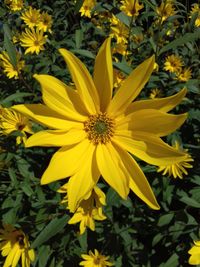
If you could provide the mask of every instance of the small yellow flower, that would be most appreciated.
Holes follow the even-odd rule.
[[[31,262],[33,262],[35,258],[35,254],[33,249],[30,249],[30,245],[27,237],[22,230],[18,229],[15,229],[13,226],[9,225],[4,225],[4,229],[0,229],[0,247],[1,253],[3,257],[6,257],[3,267],[16,267],[21,257],[21,266],[24,267],[30,267]]]
[[[37,26],[39,30],[41,30],[45,32],[49,31],[51,34],[51,29],[53,21],[52,20],[52,16],[50,15],[46,12],[42,12],[40,16],[39,21]]]
[[[200,27],[200,8],[199,4],[195,3],[195,5],[194,3],[190,13],[190,17],[191,17],[195,14],[197,14],[197,18],[195,20],[195,26]]]
[[[38,26],[38,24],[40,17],[40,10],[38,10],[29,6],[29,9],[22,13],[21,18],[24,22],[29,28],[34,28],[32,27]]]
[[[130,51],[127,50],[127,44],[122,42],[123,43],[117,43],[113,46],[112,50],[112,54],[119,54],[125,57],[130,54]]]
[[[177,141],[176,140],[173,146],[176,150],[181,152],[185,152],[185,156],[187,156],[182,161],[167,165],[163,166],[159,166],[157,172],[163,172],[162,175],[164,175],[169,174],[167,175],[172,176],[175,178],[177,178],[177,177],[181,179],[183,178],[183,174],[188,175],[187,168],[192,168],[193,166],[189,163],[193,161],[194,161],[191,156],[191,155],[187,153],[187,150],[183,150],[180,146],[179,142]]]
[[[153,89],[152,89],[149,97],[152,99],[159,98],[163,95],[162,94],[161,91],[157,88]]]
[[[26,117],[18,112],[15,111],[9,108],[4,108],[0,107],[0,133],[5,134],[3,135],[8,135],[13,132],[18,131],[22,134],[19,136],[17,136],[16,140],[17,144],[19,144],[26,141],[26,132],[31,134],[33,133],[32,131],[30,122],[27,117]]]
[[[125,44],[127,43],[127,39],[129,34],[129,30],[127,26],[122,22],[120,20],[116,18],[115,22],[114,22],[115,24],[111,26],[111,29],[110,36],[115,38],[117,42],[117,44],[121,44],[121,43]]]
[[[196,265],[200,264],[200,241],[194,241],[194,246],[187,252],[191,255],[189,259],[189,264],[194,265]]]
[[[79,265],[87,267],[100,267],[113,266],[113,264],[112,263],[108,261],[109,257],[110,256],[105,256],[99,253],[95,248],[94,253],[90,250],[89,252],[89,256],[88,254],[82,254],[81,256],[84,260],[79,263]]]
[[[138,0],[123,0],[122,2],[121,0],[122,6],[120,8],[127,16],[131,16],[132,18],[132,16],[137,17],[139,15],[139,11],[144,8],[143,4],[140,4]]]
[[[157,7],[156,11],[160,18],[161,18],[161,22],[163,22],[169,18],[171,16],[175,15],[176,12],[172,1],[170,0],[166,0],[161,3],[159,7]]]
[[[178,73],[177,74],[177,79],[182,82],[187,82],[190,78],[191,80],[192,74],[191,74],[192,72],[190,68],[189,68],[184,68]]]
[[[79,11],[81,14],[81,16],[85,16],[89,18],[91,18],[91,10],[95,7],[96,3],[96,0],[84,0],[82,5]]]
[[[180,57],[172,54],[172,55],[166,57],[165,60],[164,66],[164,70],[168,71],[172,73],[179,73],[181,71],[183,64],[183,63]]]
[[[4,3],[13,11],[18,11],[22,9],[24,4],[23,1],[24,0],[4,0]]]
[[[12,64],[8,54],[6,51],[3,51],[0,55],[0,65],[3,69],[4,72],[7,76],[10,79],[15,78],[13,79],[18,79],[21,72],[25,65],[25,61],[23,60],[21,60],[21,55],[18,53],[16,54],[17,62],[16,66],[15,66]]]
[[[121,71],[115,68],[114,70],[113,68],[113,78],[114,88],[119,88],[122,84],[125,78],[126,78],[125,74]]]
[[[39,30],[38,27],[35,31],[35,29],[27,29],[26,27],[25,32],[24,31],[21,35],[20,42],[21,40],[21,46],[26,47],[27,47],[25,53],[25,54],[29,53],[33,54],[34,53],[39,54],[40,52],[41,51],[45,49],[44,46],[45,42],[46,44],[47,37],[48,36],[44,35],[44,32]]]

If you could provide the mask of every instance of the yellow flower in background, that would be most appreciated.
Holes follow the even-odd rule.
[[[47,36],[43,34],[45,33],[44,32],[39,30],[38,27],[35,31],[35,29],[27,29],[26,27],[25,32],[22,32],[20,40],[21,42],[21,46],[23,47],[27,47],[25,51],[25,54],[31,53],[32,54],[34,53],[39,54],[40,52],[41,51],[45,49],[44,46],[47,40]]]
[[[1,253],[3,257],[6,257],[3,267],[16,267],[21,257],[21,266],[24,267],[30,267],[31,262],[33,262],[35,258],[35,254],[33,249],[30,249],[30,245],[27,237],[22,230],[14,228],[13,226],[9,225],[4,225],[4,229],[0,229],[0,247]]]
[[[119,88],[122,84],[126,77],[124,73],[121,71],[115,68],[114,70],[113,68],[113,87],[115,88]]]
[[[22,9],[24,4],[23,1],[24,0],[4,0],[5,4],[8,5],[9,8],[13,11],[18,11]]]
[[[159,98],[163,95],[162,94],[161,90],[157,89],[159,88],[154,88],[156,89],[152,89],[150,95],[148,96],[152,99]]]
[[[166,57],[165,60],[164,66],[164,70],[168,71],[172,73],[179,73],[182,69],[183,64],[182,59],[178,56],[172,54],[172,55]]]
[[[22,13],[21,17],[20,17],[29,28],[32,28],[38,26],[38,24],[40,17],[40,10],[38,10],[29,6],[29,8],[25,11]]]
[[[182,125],[186,118],[187,114],[175,115],[166,113],[177,105],[186,94],[186,89],[173,96],[161,99],[137,101],[133,102],[149,79],[153,70],[154,62],[154,56],[150,57],[133,70],[113,97],[113,70],[110,45],[111,38],[107,38],[100,49],[95,60],[93,80],[84,64],[72,53],[64,48],[59,50],[66,62],[76,89],[71,88],[53,76],[47,75],[33,75],[41,83],[44,104],[33,104],[17,105],[12,108],[19,111],[51,129],[38,132],[30,137],[26,143],[26,147],[39,146],[52,146],[61,147],[53,156],[41,179],[41,184],[46,184],[69,177],[68,188],[68,204],[70,211],[74,212],[82,201],[96,185],[101,175],[104,179],[122,198],[126,199],[130,189],[153,209],[160,209],[152,190],[143,172],[131,154],[151,164],[159,166],[179,162],[185,158],[185,153],[180,152],[166,144],[160,137],[168,135]]]
[[[112,48],[112,52],[113,56],[115,54],[119,54],[124,56],[125,57],[130,54],[130,51],[127,50],[127,43],[116,43]],[[115,56],[114,58],[117,63],[118,60]]]
[[[188,68],[183,68],[180,72],[175,75],[177,75],[177,79],[182,82],[186,82],[190,79],[192,78],[192,69],[191,71],[190,67]]]
[[[122,1],[121,2],[122,6],[119,8],[128,16],[132,16],[137,17],[139,15],[139,11],[144,8],[143,4],[140,4],[138,0],[124,0]]]
[[[169,18],[170,17],[175,15],[176,13],[174,5],[172,0],[165,0],[161,2],[160,6],[156,8],[156,11],[158,15],[161,19],[161,22],[163,22]]]
[[[49,31],[51,34],[52,30],[51,32],[52,22],[53,24],[52,16],[50,15],[46,12],[42,12],[39,19],[38,24],[37,26],[39,30],[41,30],[45,32]]]
[[[81,14],[81,16],[87,16],[85,17],[91,18],[91,12],[93,8],[94,8],[96,4],[96,0],[84,0],[82,5],[79,11]]]
[[[162,176],[163,175],[173,176],[175,178],[179,177],[177,178],[183,179],[183,174],[188,175],[187,168],[192,168],[193,166],[189,163],[194,161],[191,156],[191,155],[187,153],[187,150],[183,150],[180,145],[178,141],[175,141],[174,145],[173,146],[177,151],[181,151],[185,153],[186,157],[182,161],[178,162],[163,166],[160,166],[157,171],[158,172],[162,172]]]
[[[17,63],[15,67],[13,64],[12,64],[8,54],[6,51],[3,51],[0,55],[0,65],[3,69],[3,71],[9,79],[15,78],[13,79],[19,79],[19,76],[25,65],[25,61],[23,60],[21,60],[21,56],[20,53],[17,52],[16,55]]]
[[[87,197],[88,198],[81,201],[79,206],[72,218],[68,221],[68,224],[75,224],[80,222],[80,234],[84,233],[86,229],[86,227],[90,228],[93,231],[95,231],[95,220],[101,221],[106,219],[106,217],[103,213],[102,207],[106,204],[105,201],[105,195],[101,189],[96,186],[95,185],[93,189]]]
[[[90,255],[86,254],[82,254],[81,256],[84,260],[79,263],[79,265],[87,267],[100,267],[113,266],[113,264],[112,263],[108,261],[109,257],[110,256],[105,256],[99,253],[97,249],[95,249],[94,252],[94,254],[90,249],[89,254]]]
[[[200,264],[200,241],[194,241],[194,246],[187,252],[191,255],[189,259],[189,264],[194,265],[196,265]]]
[[[192,5],[192,8],[190,14],[190,18],[195,14],[197,14],[197,18],[195,20],[195,26],[200,27],[200,8],[199,4],[196,3]]]
[[[127,39],[129,34],[129,28],[122,22],[118,19],[116,19],[115,24],[111,25],[111,27],[110,36],[115,38],[117,42],[117,44],[121,44],[121,43],[125,44],[127,43]]]
[[[8,135],[13,132],[18,131],[22,134],[21,135],[16,137],[16,143],[18,144],[23,143],[26,141],[27,137],[26,138],[26,133],[28,133],[32,134],[31,124],[28,118],[18,112],[15,111],[9,108],[4,108],[0,107],[0,133],[6,135]]]

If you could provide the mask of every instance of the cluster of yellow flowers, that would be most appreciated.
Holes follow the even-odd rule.
[[[190,67],[184,67],[184,63],[180,57],[176,55],[172,54],[173,55],[168,56],[165,58],[164,69],[165,70],[175,74],[177,79],[182,82],[185,82],[192,78],[192,72]]]

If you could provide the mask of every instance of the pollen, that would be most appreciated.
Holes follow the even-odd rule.
[[[88,136],[88,138],[92,143],[96,145],[100,143],[103,144],[105,144],[109,142],[114,134],[114,121],[112,118],[108,117],[106,113],[98,113],[100,114],[90,115],[88,119],[88,120],[84,122],[84,129]]]

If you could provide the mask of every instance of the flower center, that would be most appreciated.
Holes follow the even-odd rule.
[[[94,263],[95,265],[99,265],[101,263],[101,259],[98,255],[95,259],[94,257]]]
[[[114,133],[114,121],[112,118],[108,117],[106,113],[98,113],[100,114],[90,115],[88,119],[88,120],[84,122],[84,129],[88,136],[88,139],[96,145],[100,143],[105,144],[110,141],[110,140]]]
[[[24,236],[21,234],[19,234],[16,238],[16,239],[19,244],[20,248],[23,248],[25,244],[24,243]]]

